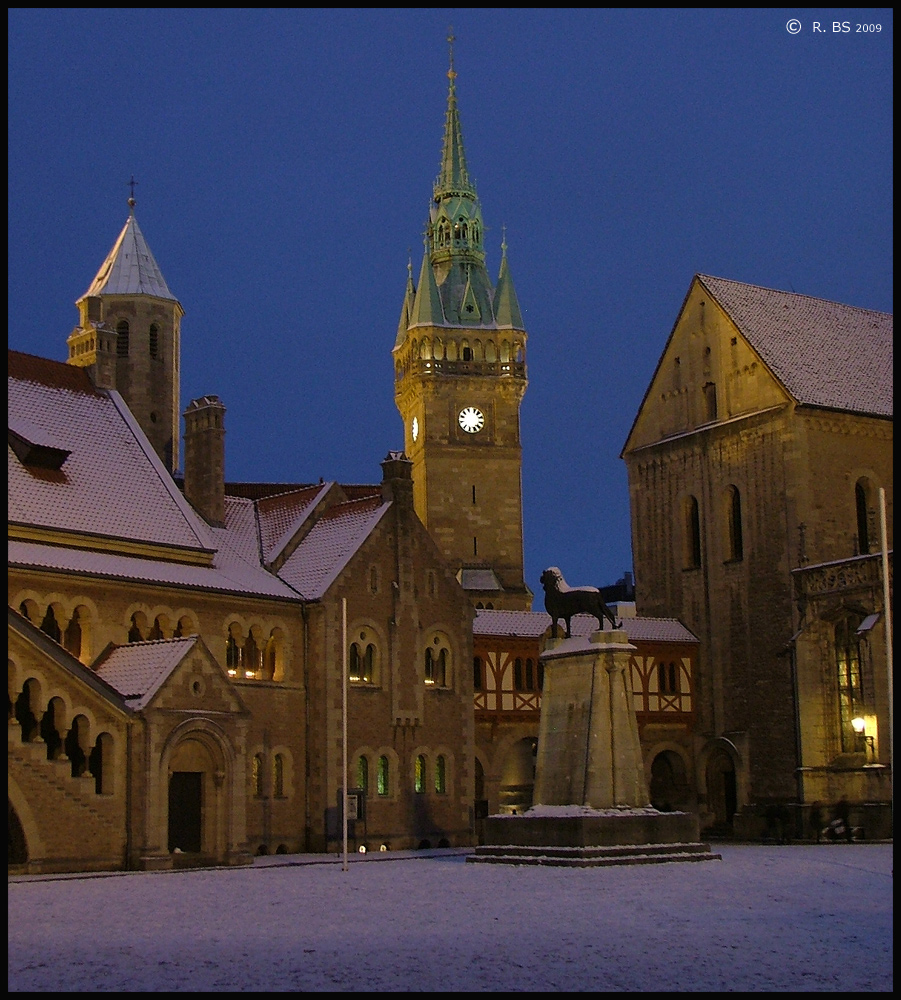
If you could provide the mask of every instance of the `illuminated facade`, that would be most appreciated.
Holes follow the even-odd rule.
[[[694,278],[623,450],[629,477],[637,600],[644,613],[677,616],[701,639],[694,702],[698,734],[699,790],[703,824],[756,835],[768,807],[795,804],[797,830],[806,832],[807,805],[854,802],[859,826],[884,833],[891,786],[886,631],[878,522],[880,489],[886,498],[888,550],[893,540],[892,316],[700,274]]]

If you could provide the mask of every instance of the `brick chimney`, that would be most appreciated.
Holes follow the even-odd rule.
[[[225,432],[224,423],[225,407],[216,395],[207,395],[191,401],[184,413],[185,427],[184,439],[185,445],[184,491],[187,498],[204,518],[213,526],[225,527]]]
[[[382,462],[383,478],[381,486],[381,491],[383,499],[388,502],[394,502],[403,507],[413,511],[413,496],[412,463],[402,451],[391,451]]]

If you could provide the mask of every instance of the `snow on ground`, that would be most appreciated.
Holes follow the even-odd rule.
[[[9,881],[9,990],[19,992],[222,992],[611,991],[892,992],[892,844],[785,845],[714,845],[722,861],[579,869],[465,863],[464,852],[441,851],[352,856],[346,867],[340,856],[261,857],[252,868],[122,874],[99,877],[23,877]]]

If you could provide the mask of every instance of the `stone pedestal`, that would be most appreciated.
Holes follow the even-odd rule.
[[[588,638],[551,639],[541,658],[544,672],[533,807],[520,816],[488,816],[484,828],[486,841],[467,861],[511,864],[585,866],[721,859],[698,841],[698,817],[687,813],[661,813],[650,806],[629,675],[629,658],[634,649],[624,631],[597,631]]]
[[[623,631],[599,631],[586,638],[552,640],[542,656],[544,675],[534,794],[534,803],[549,806],[580,805],[599,810],[649,806],[650,802],[645,776],[629,677],[629,658],[634,649]]]

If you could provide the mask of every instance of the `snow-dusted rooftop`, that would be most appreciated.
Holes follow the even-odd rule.
[[[551,617],[546,612],[536,612],[493,610],[477,610],[473,626],[474,636],[506,636],[522,638],[539,638],[545,635],[551,624]],[[622,617],[621,628],[630,639],[651,642],[688,643],[699,643],[698,639],[680,620],[668,618]],[[597,619],[590,615],[580,614],[573,616],[571,623],[573,636],[586,637],[599,629]]]
[[[893,416],[893,314],[859,308],[795,293],[775,290],[702,274],[697,278],[723,308],[767,366],[799,403],[878,416]]]

